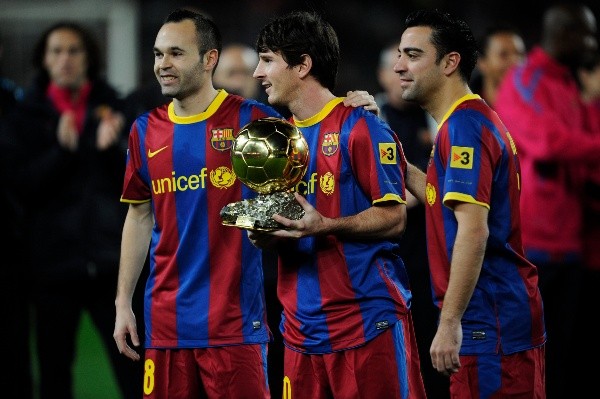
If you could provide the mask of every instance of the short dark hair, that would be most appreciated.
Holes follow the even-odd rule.
[[[209,18],[201,14],[185,8],[175,10],[168,15],[164,21],[164,24],[169,23],[177,23],[186,20],[191,20],[195,25],[197,37],[198,48],[201,56],[211,49],[216,49],[220,55],[222,48],[222,39],[220,31],[215,23]]]
[[[451,52],[458,52],[461,57],[461,61],[458,66],[460,75],[465,82],[469,82],[473,70],[477,62],[478,56],[477,43],[469,26],[462,20],[453,17],[449,14],[436,10],[420,10],[412,12],[408,15],[405,22],[406,28],[418,26],[426,26],[432,29],[431,41],[435,48],[437,53],[436,62],[440,62],[445,55]]]
[[[256,42],[256,52],[279,52],[290,67],[296,66],[302,62],[303,55],[309,55],[312,60],[312,68],[310,72],[322,85],[332,91],[335,87],[340,55],[339,42],[336,34],[331,25],[314,12],[302,11],[295,11],[286,15],[274,18],[261,29]]]
[[[69,30],[75,33],[80,39],[83,45],[87,61],[87,69],[86,74],[88,79],[93,80],[97,79],[99,75],[101,67],[100,60],[100,50],[96,41],[87,29],[77,23],[69,21],[63,21],[57,23],[46,29],[38,40],[34,48],[32,62],[34,67],[38,72],[45,83],[49,82],[50,78],[44,66],[44,61],[48,39],[51,34],[58,30]]]

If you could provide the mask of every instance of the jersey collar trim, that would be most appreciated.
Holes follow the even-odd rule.
[[[440,128],[449,117],[460,104],[466,101],[476,99],[481,99],[480,95],[470,93],[465,95],[459,99],[454,103],[452,105],[448,111],[446,113],[439,124],[437,128],[440,129]]]
[[[189,116],[177,116],[174,111],[174,104],[175,103],[171,102],[168,107],[168,112],[169,118],[173,123],[182,124],[190,124],[200,122],[206,120],[216,112],[227,96],[228,94],[226,91],[221,89],[222,90],[218,90],[218,94],[205,111],[201,112],[200,114]]]
[[[331,111],[335,106],[342,102],[345,99],[341,97],[337,97],[327,103],[323,108],[323,109],[313,116],[307,119],[298,121],[294,117],[294,124],[298,127],[306,127],[311,126],[323,120]]]

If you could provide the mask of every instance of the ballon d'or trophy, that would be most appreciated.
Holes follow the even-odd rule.
[[[231,151],[231,158],[233,170],[239,180],[258,194],[255,198],[231,203],[222,208],[220,213],[222,224],[250,230],[272,230],[286,228],[272,218],[272,214],[279,214],[289,219],[299,220],[305,214],[303,209],[289,190],[299,182],[307,170],[309,155],[308,144],[297,127],[285,120],[272,117],[266,117],[249,123],[242,128],[236,136]]]

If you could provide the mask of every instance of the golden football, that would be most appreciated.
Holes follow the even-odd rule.
[[[233,170],[242,183],[261,194],[270,194],[275,192],[284,191],[296,185],[304,175],[307,169],[309,156],[308,144],[298,128],[286,120],[272,117],[268,117],[253,121],[244,126],[235,137],[231,152],[231,158]]]

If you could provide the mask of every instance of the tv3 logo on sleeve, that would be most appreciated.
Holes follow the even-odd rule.
[[[379,156],[381,164],[397,164],[396,148],[396,144],[392,142],[393,143],[379,143]]]
[[[474,149],[471,147],[451,146],[451,152],[450,167],[454,168],[469,169],[473,169],[473,157]]]

